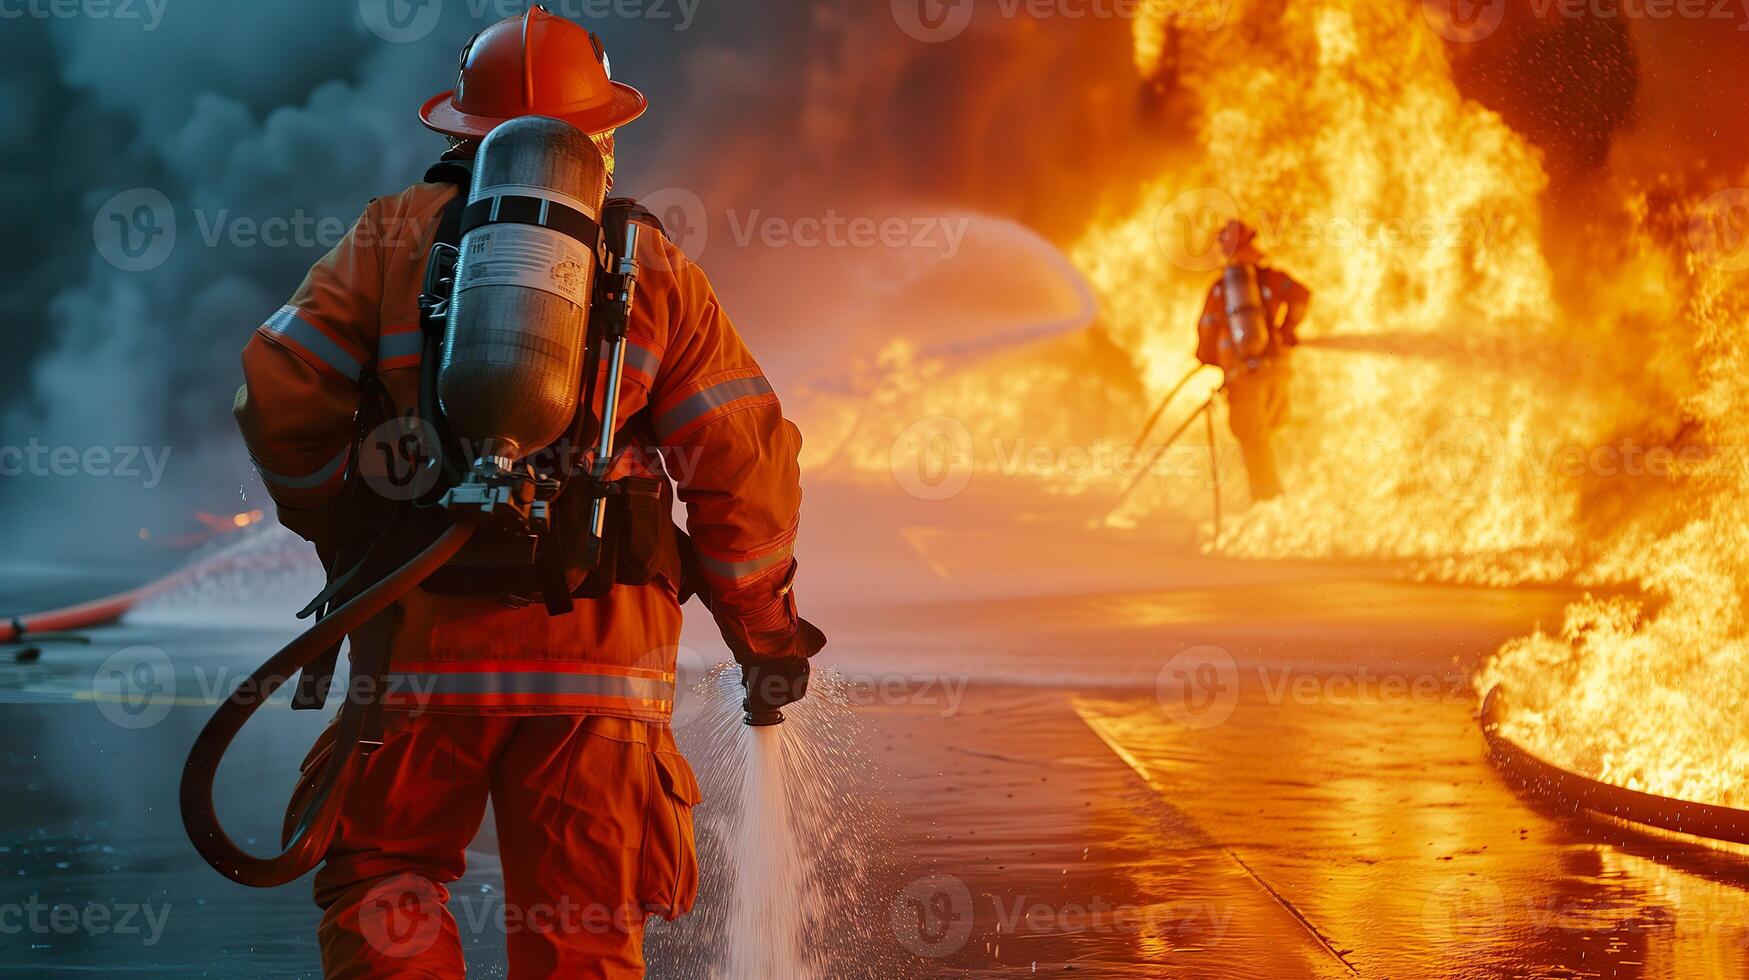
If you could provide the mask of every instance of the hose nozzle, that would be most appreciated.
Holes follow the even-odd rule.
[[[744,719],[744,725],[751,727],[770,727],[782,724],[785,719],[783,713],[780,709],[762,705],[756,705],[749,699],[743,701]]]

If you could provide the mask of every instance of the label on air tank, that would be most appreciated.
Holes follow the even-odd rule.
[[[464,238],[458,265],[457,292],[483,286],[516,286],[541,290],[564,298],[581,307],[589,307],[588,291],[594,256],[577,241],[562,233],[534,225],[496,224],[477,229]]]

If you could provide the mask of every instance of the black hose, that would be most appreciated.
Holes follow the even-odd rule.
[[[320,863],[335,833],[345,793],[363,755],[358,749],[368,715],[382,691],[374,684],[368,697],[345,697],[336,722],[334,749],[314,783],[313,791],[281,853],[268,859],[242,851],[223,830],[213,800],[214,783],[224,754],[249,718],[290,677],[411,591],[454,556],[474,533],[474,524],[456,524],[419,555],[324,618],[265,662],[223,701],[197,737],[185,765],[179,792],[183,824],[197,851],[213,868],[234,881],[256,887],[273,887],[297,879]],[[386,645],[375,645],[353,656],[353,676],[380,675],[385,667]]]

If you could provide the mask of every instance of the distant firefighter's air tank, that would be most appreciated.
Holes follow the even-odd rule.
[[[1260,290],[1256,266],[1248,263],[1236,263],[1225,266],[1223,273],[1223,283],[1229,338],[1234,352],[1240,360],[1259,357],[1267,353],[1269,338],[1266,309]]]
[[[602,154],[584,133],[556,119],[531,116],[506,121],[482,140],[473,171],[469,204],[500,197],[498,221],[474,228],[462,239],[438,380],[438,394],[450,431],[474,457],[518,460],[557,441],[568,430],[578,410],[589,315],[597,263],[592,247],[558,229],[567,224],[549,220],[555,227],[503,220],[512,213],[543,215],[560,206],[576,210],[599,224],[609,178]]]

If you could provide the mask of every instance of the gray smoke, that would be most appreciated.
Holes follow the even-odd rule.
[[[460,47],[472,33],[527,4],[494,0],[279,0],[246,4],[213,0],[81,0],[79,17],[38,17],[28,11],[70,9],[58,4],[11,5],[0,19],[0,195],[8,219],[0,297],[11,355],[0,361],[0,534],[31,556],[108,554],[142,527],[185,529],[195,508],[224,513],[267,504],[228,418],[241,347],[372,197],[407,187],[444,148],[414,117],[420,103],[453,82]],[[701,258],[754,347],[770,362],[784,358],[775,332],[830,330],[831,324],[796,324],[786,254],[733,244],[725,213],[812,217],[886,195],[1007,214],[1046,229],[1077,226],[1092,210],[1065,204],[1065,187],[1086,187],[1085,155],[1123,143],[1129,127],[1108,110],[1132,85],[1124,22],[1061,22],[1045,33],[993,15],[952,43],[922,43],[904,33],[888,4],[841,0],[732,4],[722,0],[551,0],[548,6],[602,34],[617,73],[650,95],[651,113],[619,134],[620,191],[642,197],[681,187],[706,203],[696,215],[664,213],[712,227],[710,248]],[[162,480],[128,476],[91,452],[121,448],[170,454]]]

